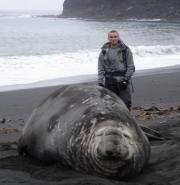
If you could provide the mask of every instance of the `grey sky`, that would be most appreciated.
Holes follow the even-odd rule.
[[[0,9],[3,10],[8,10],[6,9],[13,10],[62,10],[62,5],[64,1],[65,0],[0,0]]]

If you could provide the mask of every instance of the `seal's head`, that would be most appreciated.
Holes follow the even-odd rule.
[[[99,156],[97,157],[104,159],[104,160],[109,159],[115,160],[116,159],[120,159],[125,160],[132,156],[131,155],[131,152],[129,152],[129,146],[131,138],[130,134],[128,132],[124,131],[125,132],[120,132],[119,128],[115,128],[110,126],[106,127],[104,127],[100,129],[96,132],[95,138],[96,146],[96,151]]]
[[[119,176],[120,173],[123,179],[124,174],[128,175],[128,171],[130,171],[129,176],[134,175],[132,172],[135,171],[136,173],[138,172],[137,168],[137,159],[139,154],[140,148],[137,144],[137,140],[132,128],[128,127],[128,123],[126,124],[121,123],[114,120],[108,120],[101,122],[96,128],[93,133],[91,139],[91,144],[89,147],[89,155],[91,155],[91,158],[94,162],[93,166],[96,172],[102,175],[114,177]]]

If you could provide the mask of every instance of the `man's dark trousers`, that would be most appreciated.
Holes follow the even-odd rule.
[[[120,87],[119,83],[111,78],[106,78],[105,81],[105,88],[106,88],[112,91],[120,97],[127,107],[129,110],[131,107],[132,103],[131,96],[131,92],[129,82],[128,85],[124,88]]]

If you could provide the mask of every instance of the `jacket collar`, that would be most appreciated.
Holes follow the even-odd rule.
[[[120,50],[124,50],[128,47],[121,41],[119,41],[118,46],[118,47]],[[110,42],[108,42],[104,44],[101,49],[109,49],[110,47]]]

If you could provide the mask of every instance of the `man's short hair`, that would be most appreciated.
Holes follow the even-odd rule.
[[[110,30],[112,31],[109,31],[108,35],[110,33],[118,33],[118,35],[119,35],[118,31],[114,30]]]

